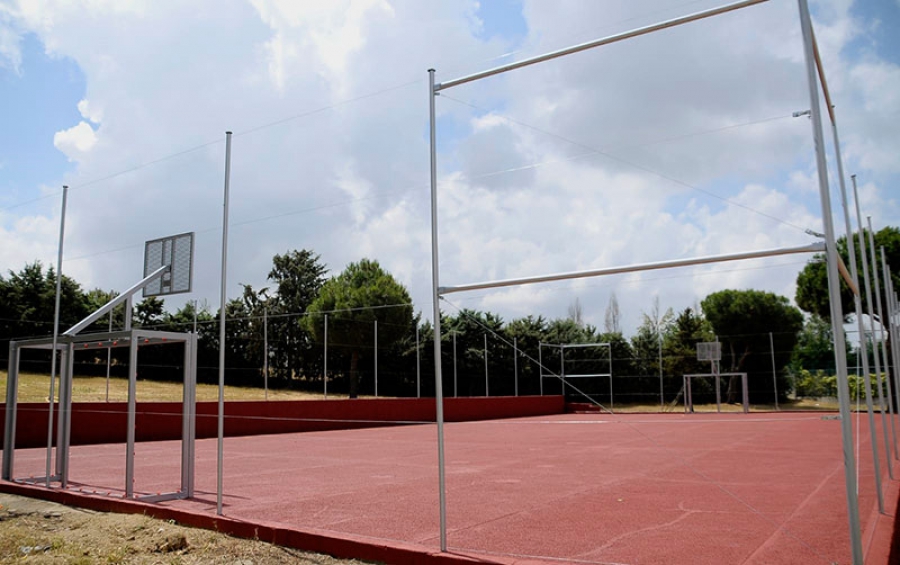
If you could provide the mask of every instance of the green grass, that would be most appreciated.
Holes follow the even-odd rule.
[[[136,386],[137,401],[181,401],[183,386],[179,383],[138,380]],[[18,385],[18,402],[46,402],[49,396],[50,378],[48,374],[20,373]],[[105,377],[75,377],[73,385],[73,402],[101,402],[107,400],[107,381]],[[266,400],[264,389],[247,387],[225,386],[225,401]],[[323,395],[297,391],[275,390],[269,389],[268,400],[300,400],[321,399]],[[127,400],[128,381],[122,378],[110,378],[108,400],[112,402],[123,402]],[[214,401],[218,399],[218,386],[209,384],[197,384],[197,401]],[[7,379],[7,372],[0,372],[0,390],[5,394]],[[330,394],[328,398],[339,398],[339,396]],[[58,379],[54,390],[58,391]]]

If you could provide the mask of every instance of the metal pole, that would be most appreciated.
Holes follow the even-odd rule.
[[[221,281],[219,345],[219,376],[218,409],[217,469],[217,515],[223,515],[224,437],[224,395],[225,373],[225,348],[226,298],[227,284],[226,280],[227,270],[229,197],[231,158],[231,146],[232,132],[226,131],[226,138],[224,197],[222,239]]]
[[[112,348],[111,346],[107,348],[106,380],[106,395],[105,393],[106,402],[109,402],[110,371],[111,361],[111,354]],[[111,310],[109,317],[109,327],[108,331],[111,332],[113,325],[113,314]]]
[[[659,365],[660,397],[660,412],[664,412],[664,387],[663,374],[662,351],[662,334],[657,323],[658,339]]]
[[[61,296],[62,264],[65,227],[65,220],[68,186],[64,185],[62,198],[56,279],[55,301],[53,335],[51,354],[51,375],[49,391],[47,438],[46,471],[46,487],[50,488],[51,467],[53,435],[54,404],[56,371],[57,346],[59,334],[59,321]]]
[[[891,332],[891,348],[894,366],[895,389],[900,398],[900,362],[898,362],[898,339],[900,339],[897,323],[894,321],[897,314],[897,298],[894,289],[893,282],[889,267],[886,276],[886,283],[888,287],[887,295],[889,304],[889,312],[888,321]],[[900,409],[900,403],[897,408]]]
[[[889,425],[886,420],[885,411],[886,406],[881,375],[882,371],[877,342],[878,336],[875,325],[875,307],[876,301],[872,298],[871,287],[867,286],[866,290],[872,342],[873,356],[878,394],[882,419],[885,448],[890,479],[894,479],[892,467],[890,443],[888,436]],[[875,256],[874,245],[871,245],[872,261],[869,265],[868,249],[863,253],[862,258],[867,285],[873,280],[876,282],[875,296],[878,294],[877,283],[877,260]],[[867,247],[864,238],[862,224],[860,222],[860,247]],[[868,270],[868,266],[872,267],[871,280]],[[871,224],[869,220],[869,228],[871,236]]]
[[[134,493],[134,469],[136,425],[136,386],[138,353],[137,336],[132,334],[129,345],[128,386],[128,403],[126,444],[126,483],[125,487],[126,497],[132,498]]]
[[[610,395],[610,412],[612,413],[614,409],[613,386],[613,376],[612,353],[612,346],[610,343],[608,346],[609,361]]]
[[[328,314],[324,314],[324,367],[323,372],[324,392],[323,390],[324,397],[327,401],[327,383],[328,373],[327,369],[328,361]]]
[[[378,397],[378,322],[376,319],[374,322],[374,393],[375,397]]]
[[[420,343],[419,328],[417,324],[416,331],[416,372],[417,394],[417,398],[421,398],[421,378],[420,355]]]
[[[850,412],[845,340],[843,329],[843,315],[840,294],[837,252],[832,219],[832,214],[822,131],[822,124],[812,42],[812,25],[807,0],[798,0],[798,5],[807,71],[807,84],[809,89],[812,132],[815,147],[827,260],[827,273],[830,301],[830,314],[834,340],[840,410],[846,493],[853,565],[863,565],[863,558],[858,499],[855,482],[856,468],[852,438],[852,425]]]
[[[884,246],[881,247],[882,263],[882,271],[884,279],[885,309],[885,319],[881,322],[887,324],[886,335],[891,347],[891,358],[896,366],[896,341],[894,333],[892,306],[892,282],[890,276],[890,270],[887,264]],[[900,395],[900,386],[897,385],[897,377],[896,370],[894,370],[894,389],[897,395]],[[886,368],[886,374],[890,379],[891,367],[887,356],[885,360]],[[900,403],[897,406],[897,413],[900,414]]]
[[[631,265],[528,277],[481,282],[439,288],[438,292],[442,295],[454,293],[539,283],[574,279],[595,277],[689,266],[796,254],[817,253],[825,251],[825,245],[819,241],[811,244],[796,247],[771,249],[720,255],[637,264]]]
[[[453,340],[453,375],[454,391],[453,396],[458,398],[457,375],[457,360],[456,337],[456,332],[454,331],[452,332]]]
[[[862,267],[868,314],[871,329],[874,333],[874,323],[873,304],[869,271],[869,266],[863,226],[859,203],[858,193],[855,175],[851,175],[853,186],[856,213],[859,230],[857,240],[860,250],[860,259]],[[889,477],[893,479],[892,461],[890,456],[891,452],[887,435],[888,426],[885,420],[883,396],[880,379],[876,379],[877,388],[886,456]],[[870,387],[870,376],[868,358],[867,336],[860,315],[858,324],[861,332],[861,346],[864,352],[863,362],[864,366],[864,378],[866,385]],[[875,357],[876,373],[880,373],[877,355]],[[873,423],[869,422],[874,434],[875,434]]]
[[[542,351],[542,344],[543,343],[539,342],[539,387],[540,395],[543,396],[543,374]]]
[[[892,398],[893,396],[893,387],[889,375],[889,368],[887,356],[887,343],[886,336],[884,332],[884,318],[883,307],[881,296],[881,287],[880,280],[878,276],[878,261],[874,243],[874,237],[872,228],[871,217],[867,218],[869,230],[869,239],[872,256],[873,268],[872,277],[874,281],[877,310],[879,321],[878,328],[881,339],[881,347],[882,359],[884,370],[884,378],[887,388],[887,403],[891,424],[891,430],[894,448],[894,457],[898,459],[897,439]],[[878,352],[876,347],[873,353],[877,356]],[[880,383],[881,377],[880,371],[878,377]]]
[[[488,346],[487,339],[487,335],[485,332],[484,337],[484,356],[485,378],[486,392],[485,396],[489,398],[489,382],[488,359],[488,352],[487,348]]]
[[[564,354],[564,347],[560,344],[560,360],[561,366],[560,370],[561,380],[561,393],[565,398],[565,377]]]
[[[513,337],[514,357],[514,395],[517,396],[519,395],[518,388],[518,357],[519,353],[517,347],[517,338]]]
[[[867,413],[874,467],[875,484],[880,513],[884,511],[884,503],[880,461],[878,450],[878,441],[874,415],[873,399],[869,377],[869,367],[867,355],[863,355],[862,361],[863,369],[862,380],[866,397]],[[859,277],[856,254],[843,171],[839,148],[840,146],[835,125],[832,121],[832,126],[838,166],[839,182],[849,254],[851,277],[854,281],[858,281]],[[861,352],[865,341],[865,330],[862,315],[862,297],[858,291],[854,295],[854,302]],[[855,174],[852,178],[855,188]],[[857,363],[861,362],[858,354]],[[857,400],[860,393],[857,389]],[[858,468],[857,470],[857,486],[858,484]]]
[[[267,307],[264,307],[264,317],[263,315],[264,323],[264,346],[263,350],[264,364],[264,380],[265,396],[265,400],[268,400],[268,353],[267,323]]]
[[[441,83],[435,86],[433,93],[441,90],[538,63],[627,39],[643,35],[736,10],[764,2],[768,0],[746,0],[669,20],[604,38],[591,41],[516,62]]]
[[[779,410],[778,397],[777,377],[774,346],[773,333],[769,331],[772,372],[773,380],[774,398],[775,408],[777,412]]]
[[[447,552],[446,491],[444,449],[444,429],[443,398],[441,368],[441,327],[439,297],[439,280],[438,231],[436,153],[435,80],[435,69],[429,69],[429,90],[430,172],[431,206],[432,265],[434,333],[435,365],[435,389],[438,457],[439,491],[440,547],[442,552]]]

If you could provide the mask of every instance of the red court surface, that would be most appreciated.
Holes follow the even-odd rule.
[[[224,514],[219,529],[332,553],[400,563],[480,562],[485,563],[722,564],[843,564],[851,562],[839,420],[832,413],[565,415],[446,424],[448,554],[440,554],[436,433],[435,424],[371,429],[225,438]],[[885,490],[886,514],[878,514],[866,417],[856,430],[860,447],[859,503],[867,565],[887,565],[898,495],[898,482],[889,480],[879,431]],[[73,446],[69,490],[122,493],[124,477],[124,445]],[[212,525],[216,508],[216,440],[197,441],[197,494],[196,499],[132,506],[189,523]],[[179,442],[152,442],[137,444],[135,489],[144,493],[177,490],[179,483]],[[16,451],[16,476],[43,475],[45,449]],[[110,501],[113,496],[76,494],[61,494],[67,502]],[[29,490],[33,496],[44,488],[0,483],[0,490]]]

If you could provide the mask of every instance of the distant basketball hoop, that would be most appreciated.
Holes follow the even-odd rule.
[[[143,289],[143,297],[160,296],[190,292],[192,288],[192,280],[194,233],[190,232],[149,241],[145,242],[144,271],[144,278],[161,267],[170,266],[169,270],[165,272],[158,278],[148,283]]]
[[[697,358],[698,361],[721,361],[721,342],[700,342],[696,344]]]

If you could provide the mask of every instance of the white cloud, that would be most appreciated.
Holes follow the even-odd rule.
[[[4,67],[11,68],[15,73],[19,74],[22,58],[20,44],[21,38],[19,34],[12,24],[13,17],[8,7],[0,5],[0,67]]]
[[[224,145],[220,142],[182,153],[233,132],[229,289],[236,293],[238,281],[263,287],[273,254],[307,247],[320,254],[333,273],[364,256],[377,259],[409,287],[418,308],[430,318],[430,223],[425,68],[436,67],[440,81],[498,64],[494,56],[519,48],[516,59],[684,13],[665,3],[524,2],[528,34],[518,46],[482,39],[475,1],[425,3],[409,0],[356,2],[206,1],[191,2],[27,2],[10,9],[16,28],[37,35],[49,52],[76,61],[88,85],[78,108],[85,121],[58,133],[53,143],[76,164],[64,181],[71,185],[66,262],[87,286],[124,289],[141,273],[141,242],[170,233],[197,230],[196,298],[217,302]],[[821,229],[809,121],[789,117],[808,106],[794,5],[771,3],[450,90],[436,100],[439,117],[439,194],[441,283],[452,284],[794,245],[810,241],[801,228]],[[803,256],[450,296],[449,303],[497,311],[506,319],[534,313],[557,318],[578,295],[589,322],[601,327],[610,292],[616,291],[627,331],[659,295],[662,307],[689,307],[716,289],[757,287],[791,296]],[[873,56],[850,60],[843,47],[868,29],[851,18],[846,3],[824,3],[819,34],[845,141],[848,173],[859,172],[867,208],[883,223],[900,224],[895,195],[897,139],[888,116],[897,111],[897,67]],[[0,223],[5,241],[31,241],[42,246],[0,256],[0,267],[13,268],[55,249],[54,220],[36,233],[9,217]],[[705,0],[691,10],[715,5]]]
[[[102,109],[94,106],[88,100],[84,99],[78,102],[77,108],[83,117],[96,124],[99,124],[102,120],[103,114]]]
[[[72,127],[55,133],[53,141],[55,147],[65,154],[71,160],[77,160],[84,157],[97,143],[97,135],[93,128],[86,121],[82,121],[77,125]]]

